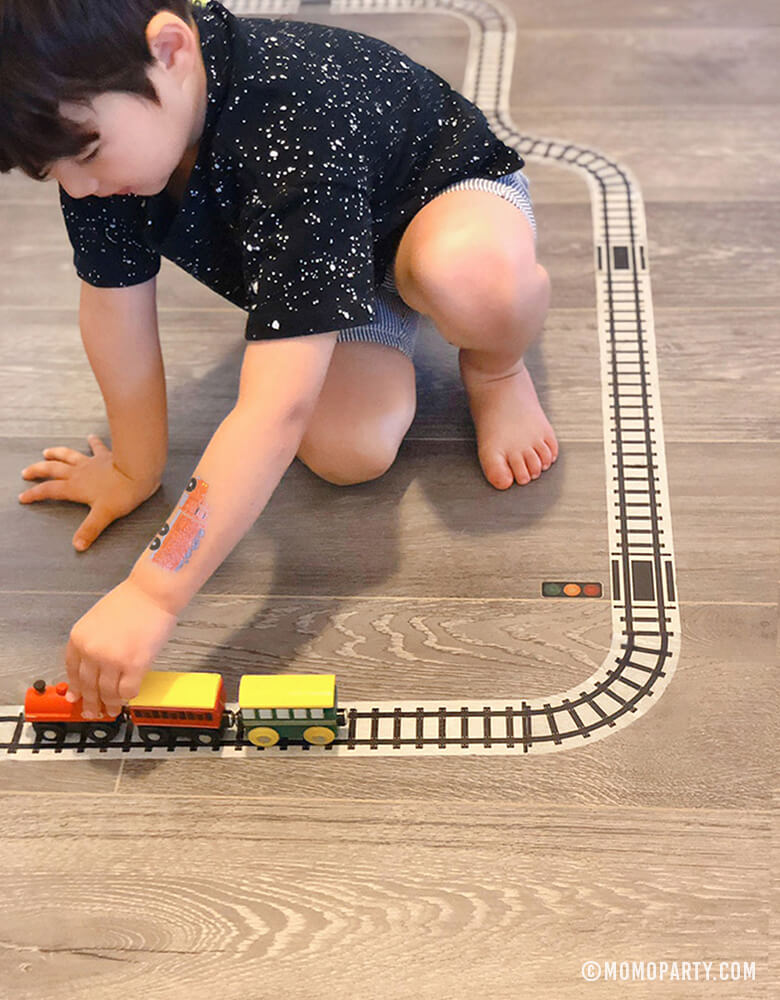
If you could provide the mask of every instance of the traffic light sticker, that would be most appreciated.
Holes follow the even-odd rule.
[[[603,596],[602,583],[594,582],[542,582],[542,597],[570,598],[599,598]]]

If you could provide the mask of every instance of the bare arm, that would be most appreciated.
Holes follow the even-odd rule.
[[[82,281],[80,305],[80,325],[83,344],[104,399],[111,432],[113,462],[119,471],[140,483],[157,488],[165,467],[168,443],[167,406],[163,364],[159,341],[156,302],[156,278],[128,288],[96,288]]]
[[[79,550],[87,549],[107,525],[138,507],[159,488],[167,454],[167,410],[164,374],[158,334],[155,296],[157,280],[122,289],[95,288],[82,281],[80,309],[80,328],[85,349],[103,396],[112,435],[112,451],[95,434],[88,437],[93,456],[60,445],[43,450],[44,459],[21,471],[24,479],[46,479],[19,495],[20,503],[32,503],[42,500],[64,500],[87,504],[91,510],[73,536],[73,545]]]
[[[173,631],[180,612],[253,524],[296,454],[322,388],[338,333],[334,332],[311,336],[247,344],[237,403],[217,429],[193,473],[194,490],[186,515],[180,502],[166,523],[168,530],[155,536],[160,545],[147,547],[136,562],[128,578],[115,587],[74,625],[65,655],[73,698],[83,693],[83,711],[98,712],[101,700],[110,712],[138,693],[142,678]],[[180,536],[176,523],[189,520]]]
[[[220,424],[193,473],[193,479],[207,485],[200,524],[204,533],[187,564],[174,569],[177,556],[165,560],[166,535],[160,538],[159,556],[148,549],[139,557],[129,579],[170,612],[178,614],[222,562],[260,514],[296,454],[324,382],[337,336],[336,332],[312,336],[247,344],[236,405]]]

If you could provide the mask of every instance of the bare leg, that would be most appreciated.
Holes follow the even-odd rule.
[[[558,447],[556,436],[540,405],[532,380],[523,360],[524,351],[540,335],[549,304],[550,286],[546,271],[538,265],[539,289],[527,300],[527,312],[518,319],[515,336],[506,338],[506,343],[495,349],[461,348],[459,355],[461,376],[469,398],[469,404],[477,435],[479,459],[486,477],[495,488],[506,489],[516,482],[522,486],[537,478],[557,459]]]
[[[394,348],[377,343],[355,342],[338,342],[336,346],[321,393],[297,456],[315,474],[336,485],[347,486],[379,478],[392,465],[400,445],[414,417],[416,406],[414,366],[409,358]]]
[[[445,340],[460,348],[460,369],[476,431],[479,459],[486,478],[495,488],[506,489],[515,482],[524,485],[539,477],[558,457],[556,436],[539,403],[533,383],[522,359],[526,350],[541,333],[550,301],[550,282],[546,270],[536,262],[534,233],[527,219],[515,206],[488,192],[461,190],[442,194],[423,207],[408,226],[398,250],[395,269],[396,285],[409,307],[431,317]]]

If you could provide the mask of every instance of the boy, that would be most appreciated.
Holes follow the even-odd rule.
[[[358,33],[297,22],[236,18],[217,2],[191,4],[185,0],[90,0],[88,24],[80,0],[0,0],[0,172],[20,167],[33,178],[55,178],[82,288],[79,322],[85,347],[106,403],[113,449],[90,437],[91,458],[67,448],[50,448],[22,477],[45,480],[19,496],[24,503],[47,498],[74,500],[91,506],[73,541],[83,551],[112,520],[131,512],[159,487],[167,452],[166,398],[155,307],[155,283],[161,253],[249,313],[237,405],[218,427],[171,516],[124,580],[80,619],[71,631],[66,657],[72,699],[83,696],[84,716],[113,713],[134,694],[187,603],[252,525],[296,454],[317,475],[342,486],[378,477],[390,466],[415,413],[413,339],[418,314],[428,315],[459,354],[484,475],[499,490],[537,478],[557,458],[557,443],[521,358],[540,331],[549,305],[549,278],[536,261],[534,223],[520,156],[492,135],[482,114],[437,76],[387,44]]]

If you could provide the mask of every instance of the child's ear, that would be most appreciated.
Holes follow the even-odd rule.
[[[148,47],[152,55],[167,68],[171,67],[178,53],[186,52],[194,40],[191,28],[180,18],[168,11],[160,11],[152,17],[147,25],[145,33]]]

